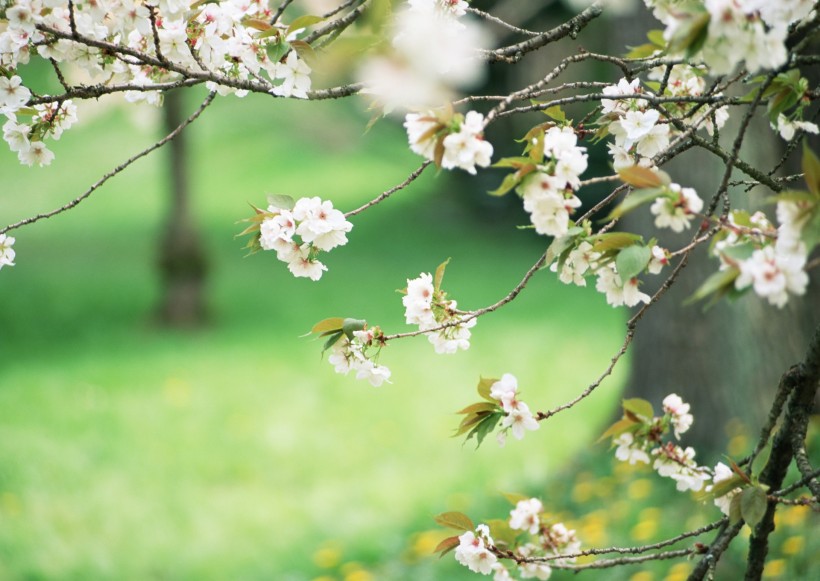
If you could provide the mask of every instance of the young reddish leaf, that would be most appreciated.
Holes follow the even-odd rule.
[[[741,506],[741,494],[736,494],[738,495],[733,496],[730,502],[729,510],[729,514],[730,524],[734,525],[738,523],[742,519]]]
[[[641,189],[659,187],[667,185],[672,181],[668,175],[660,170],[653,170],[639,166],[632,166],[618,170],[618,174],[622,181],[630,185],[635,188]]]
[[[450,258],[448,258],[438,266],[435,272],[434,279],[434,290],[439,291],[441,287],[442,280],[445,272],[446,267],[450,260]]]
[[[486,411],[490,412],[498,410],[498,403],[493,400],[493,402],[479,402],[468,406],[456,413],[459,414],[468,414]]]
[[[654,416],[654,409],[649,401],[639,398],[623,399],[622,405],[624,410],[632,413],[640,417],[646,418],[651,421]]]
[[[452,511],[441,513],[434,518],[435,522],[441,526],[458,530],[467,531],[475,531],[475,526],[469,517],[461,512]]]
[[[615,232],[611,233],[600,234],[593,237],[593,250],[597,252],[604,252],[614,250],[619,250],[626,247],[631,246],[643,240],[641,236],[634,234],[623,232]]]
[[[478,394],[485,399],[491,402],[497,403],[497,400],[490,396],[492,385],[501,380],[494,378],[485,378],[481,377],[477,387]]]
[[[744,490],[738,495],[740,498],[740,509],[741,515],[748,525],[753,528],[758,524],[765,514],[767,509],[768,503],[766,493],[761,489],[757,487],[749,487]]]
[[[509,501],[511,505],[515,506],[519,502],[523,500],[527,500],[531,497],[518,493],[502,493],[505,498]]]
[[[460,543],[458,536],[452,536],[444,539],[439,543],[433,551],[433,553],[439,553],[439,559],[445,555],[457,547]]]
[[[809,147],[806,141],[804,142],[802,162],[802,168],[805,175],[805,180],[807,184],[809,191],[817,197],[820,197],[820,161],[814,153]]]
[[[316,57],[316,53],[311,45],[301,40],[294,40],[290,42],[291,47],[296,51],[298,57],[312,65],[314,62]]]
[[[603,221],[606,222],[620,217],[638,207],[642,205],[653,201],[667,192],[666,187],[660,186],[634,190],[626,197],[622,203],[615,207]]]
[[[261,31],[267,31],[273,27],[266,21],[258,19],[246,19],[242,21],[242,25]]]
[[[334,332],[342,330],[345,318],[339,317],[331,317],[323,320],[315,324],[311,330],[311,333],[319,333]]]
[[[628,431],[639,423],[627,417],[625,417],[610,426],[601,436],[596,442],[597,443],[611,436],[617,436]]]

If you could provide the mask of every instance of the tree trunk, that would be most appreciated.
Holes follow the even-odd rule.
[[[175,327],[198,326],[205,322],[206,312],[204,296],[207,267],[205,252],[191,212],[189,187],[187,176],[187,135],[184,130],[168,144],[169,158],[170,207],[161,241],[158,264],[164,287],[158,311],[158,317],[162,324]],[[182,106],[183,94],[178,90],[166,92],[163,112],[165,133],[170,133],[183,122]]]
[[[717,260],[708,256],[705,248],[699,248],[691,257],[679,280],[659,303],[651,308],[639,323],[631,351],[631,368],[624,397],[642,397],[658,404],[666,394],[676,393],[691,404],[695,422],[683,439],[704,455],[699,461],[703,463],[726,453],[727,439],[740,430],[729,420],[736,418],[746,426],[745,434],[754,437],[774,396],[780,374],[802,355],[820,318],[820,304],[816,292],[820,277],[815,271],[804,297],[791,296],[787,305],[781,310],[750,293],[733,303],[722,300],[707,311],[702,303],[686,306],[682,304],[717,267]],[[715,156],[702,150],[690,150],[664,168],[683,186],[695,188],[707,205],[719,185],[724,169],[723,163]],[[742,156],[753,165],[768,172],[781,157],[785,144],[763,119],[750,127]],[[647,11],[640,11],[641,16],[622,19],[612,29],[610,52],[618,53],[625,45],[637,45],[644,41],[640,34],[656,25]],[[629,214],[623,222],[623,229],[656,235],[648,209],[644,208]],[[760,186],[750,193],[736,188],[732,197],[747,209],[761,203],[771,192]],[[665,233],[658,243],[673,250],[691,240],[692,230],[676,236]],[[644,292],[651,293],[658,289],[663,277],[645,277]],[[800,172],[798,158],[780,171],[785,175]],[[723,130],[723,142],[735,138],[737,122]],[[773,209],[770,205],[765,212],[774,220]],[[736,170],[735,177],[746,178]]]

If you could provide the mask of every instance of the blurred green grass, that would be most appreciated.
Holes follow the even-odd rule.
[[[364,135],[366,117],[351,103],[291,103],[251,97],[218,100],[190,130],[195,207],[212,267],[209,289],[210,325],[199,331],[168,331],[157,326],[150,317],[161,293],[154,266],[166,197],[161,156],[141,160],[72,211],[16,231],[17,266],[0,272],[0,579],[307,579],[320,578],[434,579],[471,578],[449,558],[439,562],[426,556],[433,514],[446,510],[482,511],[497,504],[498,491],[546,491],[548,477],[597,435],[616,407],[621,374],[609,379],[595,397],[501,450],[491,440],[477,452],[448,436],[459,420],[453,412],[474,401],[478,377],[517,374],[526,402],[545,410],[574,396],[601,372],[621,341],[623,313],[607,307],[601,296],[564,287],[550,276],[537,276],[516,302],[479,320],[470,352],[438,357],[422,337],[388,346],[381,359],[393,372],[393,384],[379,389],[336,374],[320,356],[320,344],[299,336],[325,316],[360,316],[390,332],[405,330],[397,287],[451,256],[444,287],[467,309],[488,305],[507,293],[543,250],[543,240],[500,219],[479,219],[456,201],[444,176],[429,176],[355,219],[349,244],[327,255],[329,271],[319,283],[295,278],[268,252],[244,258],[237,222],[251,213],[248,203],[263,205],[266,194],[317,195],[348,211],[404,179],[421,161],[409,152],[400,126],[384,121]],[[150,110],[135,120],[114,106],[67,133],[55,147],[57,158],[50,168],[20,168],[10,151],[0,155],[0,213],[4,224],[64,204],[116,164],[158,137]]]

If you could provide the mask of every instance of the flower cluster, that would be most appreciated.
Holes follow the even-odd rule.
[[[490,531],[488,526],[480,523],[476,528],[475,532],[468,531],[458,537],[459,544],[455,549],[455,558],[461,564],[469,568],[471,571],[487,575],[492,573],[497,564],[497,557],[490,549],[495,545],[490,535]]]
[[[605,87],[602,92],[610,98],[601,98],[602,116],[597,120],[597,124],[604,127],[616,140],[608,145],[614,168],[619,170],[636,164],[645,167],[653,167],[653,158],[668,148],[672,137],[680,132],[667,120],[662,119],[658,110],[650,108],[647,98],[654,94],[642,87],[638,78],[628,82],[624,77],[616,84]],[[694,102],[671,102],[665,108],[665,114],[672,119],[678,119],[687,125],[703,126],[710,135],[723,126],[728,118],[728,107],[724,106],[714,110],[707,109],[701,114],[693,113],[699,105]],[[700,70],[688,65],[677,65],[668,72],[668,79],[662,96],[675,97],[701,97],[706,89]],[[660,82],[667,74],[666,67],[650,71],[649,78]]]
[[[624,400],[624,418],[615,424],[605,434],[611,435],[613,444],[616,448],[615,455],[618,460],[635,464],[639,462],[652,465],[659,475],[675,480],[677,490],[682,491],[690,490],[697,491],[702,490],[711,477],[709,469],[698,465],[694,460],[695,452],[691,447],[684,448],[672,442],[663,443],[663,436],[671,428],[677,439],[690,428],[693,422],[693,417],[689,412],[690,406],[675,394],[670,394],[663,401],[664,416],[655,417],[651,405],[642,399]]]
[[[537,497],[518,501],[514,509],[510,512],[509,527],[514,530],[524,531],[535,537],[534,542],[528,542],[518,547],[515,552],[523,559],[528,559],[548,557],[555,557],[577,553],[580,549],[581,545],[577,538],[574,530],[568,529],[563,523],[547,524],[543,512],[543,505]],[[542,561],[534,560],[521,562],[519,566],[519,573],[522,579],[534,578],[541,580],[546,580],[551,576],[552,570],[548,563]],[[553,563],[562,564],[574,562],[574,557],[552,559]],[[512,579],[509,571],[505,571],[506,576],[501,579]],[[498,579],[498,566],[495,578]]]
[[[656,216],[654,223],[657,228],[669,228],[675,232],[680,232],[690,227],[691,223],[703,207],[703,201],[693,188],[683,187],[674,183],[669,185],[665,195],[658,197],[650,207],[650,212]]]
[[[574,193],[580,186],[580,176],[587,168],[587,159],[586,148],[577,145],[577,135],[571,126],[551,127],[541,135],[531,137],[536,143],[542,139],[543,151],[543,162],[537,166],[537,169],[526,176],[515,190],[522,196],[525,210],[530,214],[531,221],[537,233],[557,237],[566,234],[570,223],[570,215],[581,205],[581,201]]]
[[[374,363],[382,346],[381,338],[383,334],[378,326],[368,329],[363,329],[352,332],[350,337],[343,334],[331,347],[331,354],[328,359],[337,373],[347,375],[351,370],[356,372],[356,379],[364,379],[370,382],[376,388],[389,381],[391,373],[388,367]]]
[[[7,236],[6,234],[0,234],[0,270],[4,266],[14,266],[15,251],[12,247],[15,242],[15,238]]]
[[[375,98],[378,104],[387,113],[399,108],[437,107],[452,100],[456,90],[474,86],[484,76],[484,62],[478,58],[478,49],[487,47],[489,43],[486,32],[476,22],[463,18],[468,6],[464,0],[409,0],[402,9],[397,11],[393,25],[393,41],[389,51],[365,60],[358,75],[366,87],[363,92]]]
[[[665,91],[662,96],[679,97],[701,97],[705,95],[707,86],[704,79],[705,69],[686,64],[679,64],[670,68],[660,67],[654,69],[648,74],[649,79],[660,82],[667,78]],[[722,129],[729,117],[729,107],[724,105],[715,109],[702,107],[697,102],[683,101],[665,103],[665,112],[689,126],[704,127],[709,135],[713,135],[716,129]],[[717,98],[724,95],[719,92],[708,92],[710,96]],[[671,135],[678,133],[674,128],[670,128]]]
[[[614,307],[621,306],[633,307],[640,303],[648,303],[651,298],[648,294],[644,293],[639,290],[640,280],[636,277],[631,277],[624,281],[618,271],[616,264],[611,262],[597,269],[596,290],[606,295],[607,303]]]
[[[260,223],[244,232],[258,228],[259,233],[252,243],[256,243],[262,250],[275,250],[278,259],[288,264],[288,268],[294,276],[319,280],[327,267],[315,258],[320,251],[328,251],[336,247],[347,243],[346,233],[352,229],[352,224],[346,220],[344,214],[333,207],[332,202],[322,200],[318,197],[302,198],[295,202],[284,196],[278,196],[266,211],[257,210],[257,217],[250,219]]]
[[[518,399],[518,389],[517,378],[511,374],[507,373],[498,381],[492,384],[490,391],[490,397],[498,401],[506,415],[502,418],[501,427],[497,437],[500,446],[505,445],[507,432],[511,432],[514,437],[519,440],[523,439],[526,430],[538,430],[539,424],[525,402]]]
[[[70,99],[59,103],[39,104],[30,109],[33,113],[29,123],[18,122],[17,109],[7,108],[6,113],[7,120],[3,126],[3,137],[12,151],[17,153],[20,162],[29,166],[36,164],[40,166],[49,165],[54,158],[54,153],[48,149],[43,140],[47,138],[58,140],[64,131],[72,126],[77,120],[76,107]],[[2,96],[2,87],[0,87],[0,96]],[[4,79],[0,78],[0,85]]]
[[[682,50],[690,48],[686,43],[694,42],[693,24],[704,30],[705,38],[699,53],[714,75],[724,75],[732,72],[738,64],[745,61],[745,67],[751,74],[761,69],[776,69],[787,61],[786,39],[789,25],[807,16],[815,4],[810,0],[781,0],[775,3],[764,0],[704,0],[690,3],[685,7],[677,0],[645,0],[646,5],[654,9],[653,13],[666,27],[663,37]]]
[[[780,225],[776,230],[763,213],[758,211],[750,217],[742,212],[730,213],[726,226],[713,250],[721,262],[721,269],[735,272],[734,287],[738,290],[752,288],[757,295],[766,299],[771,304],[781,308],[787,303],[790,294],[804,295],[808,284],[808,276],[805,270],[808,254],[808,247],[802,239],[804,229],[808,224],[815,206],[810,200],[780,200],[777,205],[777,215]]]
[[[36,55],[57,64],[70,63],[99,86],[131,85],[136,88],[124,92],[127,100],[161,104],[161,92],[151,90],[152,85],[179,80],[185,71],[210,74],[220,82],[207,81],[209,89],[241,96],[248,92],[240,87],[245,82],[262,83],[273,94],[285,97],[306,98],[310,87],[310,70],[291,45],[297,32],[282,25],[271,26],[272,11],[263,0],[227,0],[205,3],[188,0],[163,0],[147,3],[140,0],[112,0],[104,2],[77,0],[70,4],[56,0],[12,0],[0,22],[0,72],[8,73],[0,76],[0,113],[10,118],[4,129],[4,136],[23,163],[46,165],[54,155],[41,143],[46,136],[55,138],[76,119],[71,101],[55,101],[52,105],[36,106],[34,114],[24,108],[32,95],[19,75],[12,73]],[[123,47],[123,53],[98,48],[92,43],[104,43]],[[163,62],[161,68],[124,54],[144,54],[147,60]],[[77,41],[58,37],[52,30],[60,34],[77,34]],[[22,123],[18,116],[33,114],[32,123]]]
[[[514,509],[510,512],[509,529],[527,532],[532,537],[531,541],[516,547],[514,551],[516,561],[518,561],[518,573],[522,579],[536,579],[544,581],[550,578],[553,569],[543,559],[548,556],[552,562],[563,565],[574,562],[576,558],[563,556],[577,553],[581,546],[574,530],[569,529],[562,523],[548,524],[543,513],[543,505],[539,499],[531,498],[518,501]],[[508,568],[498,560],[496,548],[489,527],[484,524],[479,524],[474,531],[468,530],[458,537],[458,544],[455,548],[455,557],[458,562],[475,572],[493,576],[493,581],[512,581],[514,577]]]
[[[494,147],[483,136],[484,119],[482,114],[471,110],[464,116],[447,112],[437,114],[434,110],[421,113],[407,113],[404,124],[412,151],[436,163],[446,169],[460,168],[472,174],[476,174],[475,166],[486,167],[490,165]]]
[[[446,293],[435,285],[431,274],[422,272],[417,279],[407,279],[407,286],[402,301],[405,308],[405,316],[407,324],[418,325],[421,331],[429,331],[427,334],[429,342],[434,345],[436,352],[442,354],[452,354],[460,350],[467,350],[470,345],[471,329],[476,323],[476,318],[471,318],[462,322],[465,314],[457,309],[457,301],[446,299]]]

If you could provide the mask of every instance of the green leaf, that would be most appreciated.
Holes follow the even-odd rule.
[[[635,59],[640,59],[649,57],[655,54],[660,48],[651,43],[646,43],[641,45],[632,47],[630,45],[630,51],[626,54],[626,58]]]
[[[647,267],[652,255],[650,247],[638,245],[634,245],[623,249],[618,254],[616,260],[616,265],[619,276],[624,283],[641,273]]]
[[[552,119],[561,123],[564,123],[566,120],[566,116],[560,105],[555,105],[542,111],[546,115]]]
[[[666,173],[661,170],[654,170],[636,165],[618,170],[618,174],[622,181],[637,189],[652,188],[671,184],[671,179]]]
[[[436,292],[440,290],[442,281],[445,271],[446,267],[450,260],[450,258],[448,258],[438,266],[435,272],[434,281],[434,289]]]
[[[691,15],[685,18],[679,20],[673,36],[669,41],[668,46],[670,51],[674,53],[679,53],[684,52],[687,57],[692,57],[701,49],[707,37],[710,18],[710,13],[703,11]]]
[[[334,346],[336,342],[340,340],[343,335],[342,331],[337,332],[329,334],[328,338],[323,346],[323,352],[326,351]]]
[[[749,259],[755,251],[755,247],[753,243],[745,243],[725,247],[722,251],[722,254],[727,257],[736,261],[743,261]]]
[[[596,252],[604,252],[614,250],[618,250],[642,241],[642,236],[623,232],[614,232],[612,233],[599,234],[592,238],[593,242],[593,250]]]
[[[718,298],[722,296],[734,287],[734,282],[741,272],[736,268],[729,268],[714,273],[706,279],[693,295],[684,301],[684,304],[689,304],[701,300],[710,295],[716,293]]]
[[[729,514],[730,524],[734,525],[741,521],[742,517],[741,506],[741,493],[732,497],[729,508]]]
[[[703,499],[713,499],[721,497],[727,494],[737,488],[742,488],[746,483],[744,479],[738,475],[734,475],[726,480],[723,480],[715,484],[711,490],[703,495]]]
[[[457,547],[460,543],[459,536],[452,536],[444,539],[437,545],[433,552],[434,553],[439,553],[439,559],[445,555]]]
[[[344,333],[349,339],[353,339],[353,332],[363,330],[367,324],[366,320],[362,320],[350,318],[345,318],[343,322],[342,329]]]
[[[481,377],[477,387],[478,394],[483,398],[491,402],[497,403],[496,399],[492,398],[490,394],[491,392],[492,385],[501,380],[492,378],[485,378]]]
[[[820,197],[820,161],[808,145],[808,141],[804,141],[802,163],[802,168],[805,175],[805,180],[809,191],[817,197]]]
[[[601,436],[596,442],[596,443],[600,442],[609,437],[614,436],[618,436],[626,432],[639,425],[636,421],[628,417],[624,417],[610,426]]]
[[[806,223],[801,234],[801,238],[806,245],[810,254],[820,242],[820,206],[815,206],[812,210],[812,215]]]
[[[533,161],[528,157],[509,157],[507,158],[503,158],[498,161],[492,165],[492,167],[503,168],[514,168],[519,169],[525,166],[529,165],[533,165]]]
[[[332,317],[320,321],[313,326],[310,333],[323,333],[341,331],[343,327],[345,319],[341,317]]]
[[[490,530],[491,536],[494,541],[496,546],[503,545],[510,548],[516,544],[516,540],[520,533],[509,526],[509,521],[504,519],[493,519],[486,521],[486,523]]]
[[[467,441],[475,435],[477,442],[476,449],[478,449],[486,436],[493,431],[498,422],[504,414],[500,412],[492,413],[488,415],[479,423],[475,427],[467,436]]]
[[[445,512],[434,517],[435,522],[441,526],[458,530],[467,531],[475,531],[475,525],[468,516],[460,512],[453,511],[451,512]]]
[[[622,405],[625,412],[630,412],[639,417],[641,417],[651,421],[654,416],[654,409],[649,401],[639,398],[623,399]]]
[[[515,173],[509,174],[505,177],[500,186],[496,189],[488,192],[489,195],[496,196],[502,196],[506,194],[520,183],[520,179],[518,176],[517,172]]]
[[[294,31],[314,25],[325,20],[323,17],[312,15],[304,15],[298,17],[291,22],[287,29],[287,35],[291,35]]]
[[[743,490],[738,496],[740,496],[740,511],[742,517],[750,527],[754,528],[761,520],[766,512],[768,504],[766,494],[761,488],[755,487],[750,487]]]
[[[286,210],[292,210],[295,205],[295,201],[294,198],[288,195],[278,194],[272,194],[267,196],[267,198],[269,205],[279,209]]]
[[[574,245],[574,236],[582,232],[582,229],[578,228],[581,231],[572,236],[568,231],[566,235],[554,239],[548,248],[546,254],[546,259],[545,264],[548,265],[552,264],[557,257],[564,253],[564,251]]]
[[[666,46],[666,40],[664,37],[664,31],[660,29],[654,29],[649,31],[646,36],[648,40],[657,47],[662,48]]]
[[[612,211],[603,221],[607,222],[613,219],[619,218],[628,212],[642,205],[653,201],[667,192],[666,188],[662,186],[645,188],[634,190],[625,198],[623,202],[616,207]]]
[[[775,196],[766,199],[768,202],[775,203],[781,201],[806,202],[814,201],[815,197],[810,192],[802,190],[785,190],[780,192]]]

